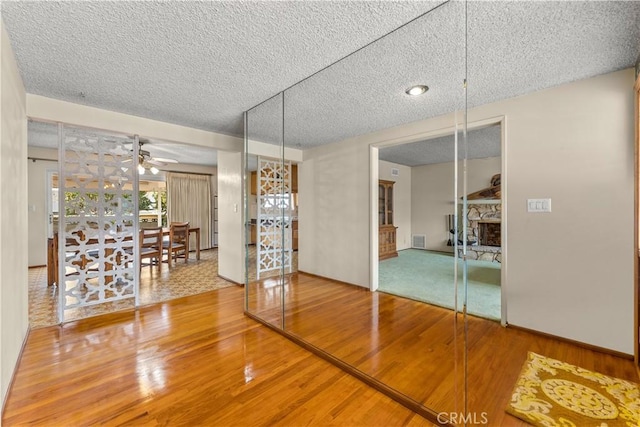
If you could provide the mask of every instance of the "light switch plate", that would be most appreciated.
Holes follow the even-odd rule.
[[[532,212],[536,213],[545,212],[551,212],[551,198],[545,199],[527,199],[527,212]]]

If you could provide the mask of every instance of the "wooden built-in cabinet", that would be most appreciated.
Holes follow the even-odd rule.
[[[297,251],[298,249],[298,221],[293,219],[292,224],[292,250]]]
[[[397,256],[396,237],[396,228],[393,224],[393,189],[394,181],[379,180],[378,208],[379,222],[379,259],[385,259]]]
[[[250,237],[249,244],[256,244],[257,240],[257,225],[252,223],[251,225],[250,223]]]
[[[292,163],[291,168],[291,193],[298,193],[298,176],[297,165]]]
[[[252,171],[251,173],[250,180],[250,193],[253,195],[257,195],[257,173],[256,171]]]

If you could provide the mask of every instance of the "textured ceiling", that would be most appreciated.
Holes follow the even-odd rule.
[[[443,137],[380,149],[379,159],[412,167],[429,164],[451,162],[455,160],[454,143],[454,135]],[[495,125],[490,127],[469,131],[467,137],[467,159],[475,159],[501,156],[501,127]]]
[[[197,1],[143,2],[130,1],[62,2],[6,2],[2,4],[2,16],[10,35],[27,91],[35,94],[207,130],[236,135],[242,134],[242,112],[442,2],[303,2]]]
[[[315,146],[462,109],[464,105],[464,28],[462,3],[450,2],[296,86],[285,94],[285,143],[303,148]],[[469,1],[468,6],[468,108],[633,66],[640,50],[640,2],[613,2]],[[414,83],[427,84],[430,89],[424,96],[408,97],[403,90]]]
[[[453,111],[464,107],[464,2],[276,2],[47,2],[2,2],[2,12],[28,92],[135,115],[228,134],[241,134],[241,112],[312,74],[285,92],[285,144],[303,149]],[[468,103],[470,107],[633,66],[639,52],[640,28],[640,1],[552,1],[469,1],[468,6]],[[261,105],[250,121],[250,136],[269,142],[280,142],[282,98]],[[331,63],[438,5],[433,11],[312,76]],[[409,98],[403,90],[418,82],[431,87],[424,97]]]

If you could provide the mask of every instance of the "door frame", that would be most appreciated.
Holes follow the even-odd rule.
[[[635,67],[634,101],[635,107],[634,125],[635,133],[634,156],[634,255],[633,253],[634,264],[634,363],[640,376],[640,285],[639,281],[640,236],[639,216],[640,210],[640,187],[639,182],[640,166],[640,162],[639,158],[640,154],[640,58]]]
[[[46,222],[47,238],[53,238],[53,203],[52,199],[53,181],[53,176],[58,176],[58,172],[57,168],[55,169],[46,169],[46,194],[45,203],[47,215],[46,218]]]
[[[378,268],[379,259],[378,234],[378,204],[379,156],[379,148],[405,144],[454,134],[457,131],[461,130],[454,125],[372,143],[369,148],[370,162],[370,190],[369,197],[370,201],[369,214],[370,266],[369,270],[370,274],[369,287],[370,291],[376,291],[379,285]],[[501,183],[502,189],[501,193],[502,213],[501,235],[502,245],[501,278],[501,325],[505,327],[508,323],[507,318],[507,302],[506,293],[508,285],[507,264],[508,252],[507,248],[508,234],[507,187],[507,121],[506,116],[502,115],[473,121],[467,123],[467,131],[479,128],[495,125],[499,125],[501,130]]]

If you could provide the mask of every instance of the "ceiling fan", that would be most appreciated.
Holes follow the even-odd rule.
[[[168,158],[152,157],[149,151],[143,149],[143,145],[149,141],[145,141],[139,140],[138,161],[137,169],[140,175],[142,175],[148,170],[154,175],[158,174],[160,170],[158,167],[166,166],[168,164],[172,164],[179,162],[177,160]]]

